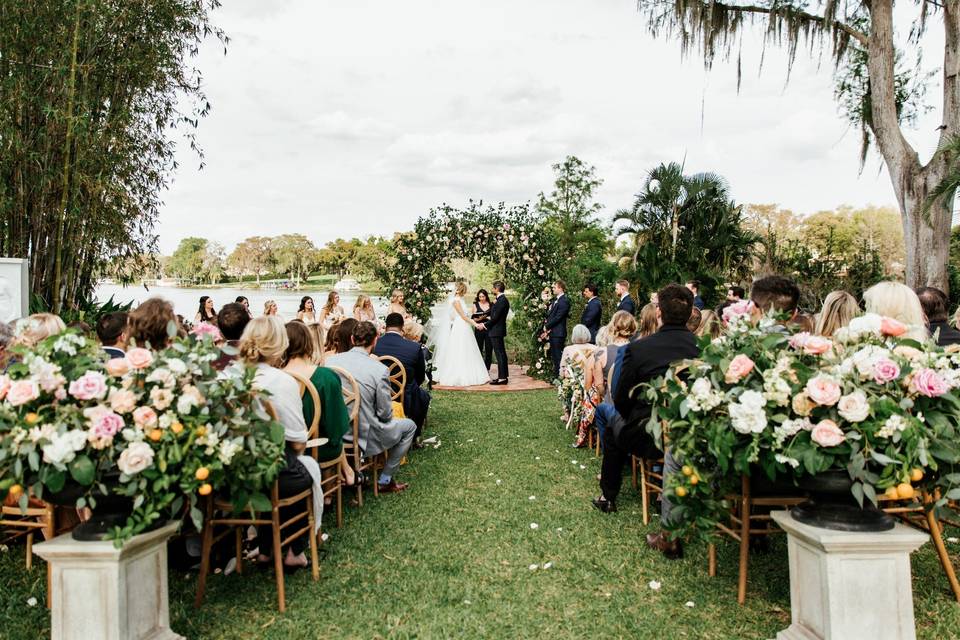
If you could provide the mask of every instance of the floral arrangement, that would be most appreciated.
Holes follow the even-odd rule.
[[[718,341],[702,340],[700,358],[677,365],[645,388],[654,409],[647,429],[659,440],[663,425],[668,425],[667,439],[675,455],[685,462],[682,470],[665,489],[675,502],[674,535],[711,533],[727,506],[722,498],[738,488],[741,474],[756,474],[787,481],[833,469],[848,471],[854,496],[862,507],[865,499],[876,504],[880,493],[891,499],[911,499],[919,489],[941,488],[940,504],[960,497],[960,474],[950,471],[960,458],[960,401],[954,391],[960,386],[960,348],[941,349],[930,343],[905,338],[906,325],[871,313],[855,319],[832,339],[802,333],[790,336],[768,316],[755,324],[749,320],[749,305],[740,305],[726,315],[729,333]]]
[[[452,257],[487,260],[497,265],[510,288],[519,293],[519,299],[511,299],[514,326],[524,327],[530,335],[529,356],[532,361],[529,374],[545,380],[552,370],[547,354],[536,341],[537,330],[543,323],[549,303],[544,303],[539,296],[541,290],[550,285],[559,258],[550,247],[538,221],[527,205],[508,207],[502,203],[492,207],[471,201],[466,209],[459,210],[445,205],[418,220],[412,232],[399,235],[394,244],[395,262],[381,266],[379,276],[382,281],[389,283],[389,291],[396,289],[403,291],[408,312],[426,322],[430,317],[432,307],[447,295],[444,285],[454,278],[448,263]]]
[[[563,407],[567,428],[573,425],[579,425],[584,416],[584,390],[585,374],[582,367],[567,366],[565,370],[567,374],[553,381],[557,391],[558,399]]]
[[[281,468],[284,429],[257,410],[262,393],[253,386],[254,370],[237,363],[219,373],[210,364],[221,355],[209,331],[200,330],[198,337],[181,339],[161,353],[134,347],[122,358],[109,360],[94,341],[70,331],[51,337],[30,348],[14,348],[15,361],[0,378],[0,499],[12,494],[24,508],[29,495],[38,498],[61,492],[69,481],[83,489],[76,506],[96,508],[98,496],[119,495],[131,498],[134,510],[125,525],[110,532],[117,544],[165,519],[181,519],[186,506],[198,530],[203,522],[197,499],[215,490],[228,494],[238,507],[271,508],[264,492]]]

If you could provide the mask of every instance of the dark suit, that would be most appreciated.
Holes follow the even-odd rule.
[[[570,307],[570,301],[565,293],[556,298],[549,308],[547,318],[544,324],[544,331],[548,332],[550,354],[554,368],[554,376],[559,378],[560,362],[567,334],[567,323]]]
[[[651,414],[651,408],[639,391],[631,393],[635,386],[651,381],[664,373],[673,362],[696,357],[699,353],[695,336],[684,325],[664,325],[658,332],[630,344],[623,350],[623,358],[613,395],[614,405],[622,420],[614,421],[604,440],[604,450],[601,475],[601,489],[607,500],[615,501],[620,491],[623,468],[630,454],[650,456],[657,450],[656,444],[645,429]]]
[[[125,352],[117,347],[111,346],[104,346],[103,349],[106,352],[110,359],[117,359],[125,357]]]
[[[507,380],[509,376],[509,365],[504,340],[507,334],[507,319],[510,307],[509,302],[505,295],[500,294],[489,310],[489,320],[484,323],[492,344],[498,371],[497,379]]]
[[[617,311],[626,311],[632,315],[636,315],[636,305],[634,301],[631,296],[628,294],[622,298],[617,307]]]
[[[947,321],[934,321],[929,323],[929,329],[931,337],[939,331],[937,342],[938,346],[944,347],[949,345],[960,344],[960,331],[950,326]]]
[[[595,296],[589,299],[582,313],[580,323],[587,327],[590,332],[590,342],[595,343],[597,334],[601,326],[602,310],[602,306],[599,297]]]
[[[377,356],[392,356],[402,363],[406,372],[406,382],[403,395],[404,414],[417,424],[417,432],[421,430],[428,412],[431,396],[422,386],[426,378],[426,365],[424,351],[419,343],[404,338],[396,332],[389,331],[378,339],[373,352]]]

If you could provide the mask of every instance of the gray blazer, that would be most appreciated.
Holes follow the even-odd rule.
[[[393,416],[389,375],[387,367],[369,355],[365,349],[356,347],[349,351],[326,358],[325,365],[339,367],[349,372],[355,379],[359,387],[360,399],[359,424],[358,432],[360,449],[367,455],[375,455],[396,445],[402,437],[401,430],[396,427],[397,420]],[[352,433],[344,438],[351,439]]]

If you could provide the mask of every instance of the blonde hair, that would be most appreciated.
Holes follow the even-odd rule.
[[[604,325],[598,330],[595,341],[595,345],[598,347],[605,347],[610,344],[611,337],[609,325]]]
[[[354,310],[365,310],[368,306],[372,308],[373,304],[370,296],[364,294],[360,294],[357,299],[354,306]]]
[[[402,291],[398,288],[392,291],[390,299],[390,303],[398,303],[399,298],[404,295]]]
[[[709,335],[713,339],[718,338],[721,334],[723,327],[722,323],[718,315],[712,310],[706,309],[701,312],[701,321],[695,332],[697,336]]]
[[[423,333],[423,326],[418,322],[411,320],[407,320],[404,324],[402,331],[402,335],[406,338],[413,341],[418,342],[421,340]]]
[[[656,332],[658,327],[657,310],[657,304],[651,302],[645,305],[641,310],[639,319],[638,336],[642,338],[651,335]]]
[[[312,336],[313,340],[313,354],[312,359],[313,363],[319,365],[323,363],[324,359],[325,332],[323,326],[319,323],[312,323],[307,325],[306,325]]]
[[[459,280],[455,287],[455,295],[462,296],[466,294],[467,290],[467,286],[465,282]]]
[[[864,292],[864,301],[867,312],[889,317],[908,325],[909,329],[905,336],[917,340],[924,340],[929,337],[926,327],[926,319],[919,299],[915,292],[905,285],[897,282],[884,281],[876,284]]]
[[[270,311],[272,307],[276,306],[276,302],[275,301],[271,299],[272,300],[267,300],[264,304],[264,315],[270,315]]]
[[[852,319],[860,314],[860,309],[855,297],[846,291],[838,290],[829,293],[824,300],[823,306],[817,318],[814,331],[816,335],[831,337],[839,329],[847,326]]]
[[[336,290],[331,290],[328,295],[327,301],[323,308],[326,313],[331,313],[336,305],[335,297],[339,295]]]
[[[272,365],[277,364],[282,360],[289,345],[289,340],[284,322],[275,316],[263,316],[252,320],[247,324],[241,337],[239,346],[240,356],[243,360],[251,364],[265,362]]]
[[[620,338],[630,339],[637,331],[638,326],[636,318],[630,313],[626,311],[617,311],[610,320],[609,327],[611,341]]]
[[[35,313],[17,322],[17,326],[15,343],[19,345],[34,346],[49,337],[61,333],[66,330],[66,325],[59,316],[49,313]]]

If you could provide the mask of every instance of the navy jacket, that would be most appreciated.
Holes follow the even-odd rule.
[[[948,322],[944,321],[935,321],[929,323],[929,329],[931,336],[938,332],[937,341],[938,346],[944,347],[955,344],[960,344],[960,331],[950,326]]]
[[[491,338],[502,338],[507,336],[507,319],[510,307],[509,301],[505,295],[500,295],[491,306],[489,310],[489,319],[484,323],[487,330],[487,335]]]
[[[403,402],[405,414],[421,427],[426,416],[430,400],[429,392],[421,388],[426,376],[426,366],[424,354],[420,344],[404,338],[400,334],[393,332],[387,332],[377,340],[373,353],[377,356],[392,356],[402,363],[406,371],[406,384],[404,389]]]
[[[632,315],[636,315],[636,304],[632,298],[629,294],[620,301],[616,311],[626,311]]]
[[[567,334],[567,320],[569,315],[570,307],[569,299],[565,293],[556,299],[549,308],[548,315],[544,325],[544,329],[549,332],[549,337],[556,339],[565,339]]]
[[[597,333],[601,327],[602,307],[599,297],[595,296],[588,301],[582,313],[580,322],[590,330],[591,342],[595,342]]]

